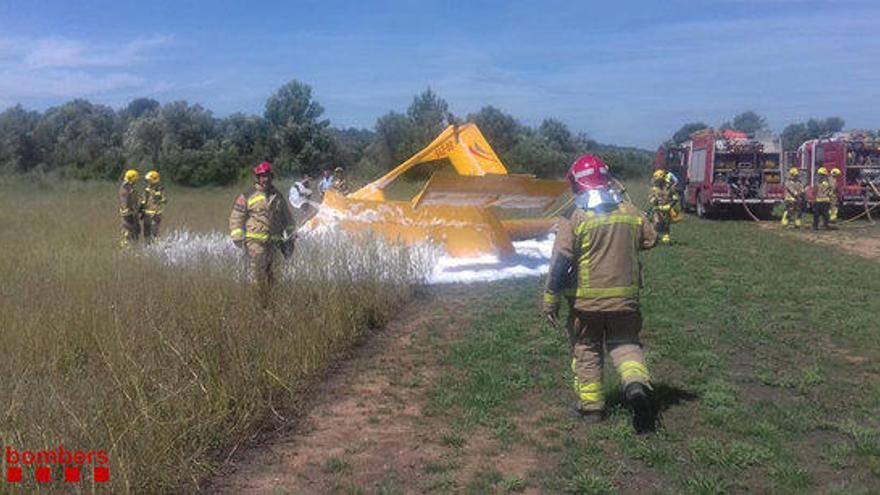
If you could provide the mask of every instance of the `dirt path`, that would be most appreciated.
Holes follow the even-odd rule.
[[[806,241],[828,246],[832,246],[848,253],[870,259],[880,259],[880,224],[872,225],[862,222],[842,225],[839,230],[827,231],[813,231],[808,228],[803,228],[798,230],[784,229],[774,222],[761,222],[760,227],[777,231],[782,234],[799,238]]]
[[[212,490],[224,493],[255,492],[293,492],[298,493],[357,492],[362,486],[380,490],[384,486],[419,491],[434,488],[426,485],[433,482],[436,473],[450,467],[444,464],[450,441],[455,442],[442,420],[424,416],[425,392],[431,387],[438,372],[438,349],[432,349],[432,344],[449,345],[433,342],[424,335],[432,325],[442,325],[453,334],[464,327],[466,312],[462,310],[478,296],[479,287],[438,289],[407,309],[387,329],[372,337],[321,386],[322,396],[315,401],[295,430],[241,455],[232,467],[231,474],[215,481]],[[468,438],[468,449],[476,453],[487,447],[492,441]],[[523,471],[529,464],[510,458],[505,461],[509,471]],[[457,460],[468,465],[480,465],[478,453]],[[465,467],[459,474],[466,476],[469,470]]]

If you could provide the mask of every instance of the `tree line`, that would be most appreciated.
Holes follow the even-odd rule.
[[[783,130],[781,136],[783,149],[787,151],[795,150],[806,141],[830,136],[834,133],[842,131],[845,125],[844,119],[837,117],[828,117],[823,119],[811,118],[806,122],[789,124]],[[722,123],[719,128],[723,130],[729,129],[743,132],[752,137],[763,131],[768,131],[766,119],[753,111],[746,111],[739,114],[732,119]],[[667,146],[681,144],[688,140],[693,132],[710,127],[702,121],[683,124],[672,136],[666,144]],[[880,131],[872,132],[867,132],[876,137],[880,136]]]
[[[313,98],[311,86],[293,79],[267,98],[263,115],[236,113],[220,119],[203,106],[179,100],[162,104],[151,98],[137,98],[119,110],[79,98],[39,113],[17,105],[0,112],[0,171],[19,173],[53,173],[80,179],[118,179],[126,168],[157,168],[167,180],[187,186],[220,185],[230,183],[247,174],[253,164],[268,159],[282,175],[316,174],[324,169],[341,166],[362,177],[373,177],[398,164],[432,141],[448,124],[460,120],[450,114],[447,102],[429,88],[416,96],[405,112],[390,111],[377,119],[374,129],[334,128],[324,116],[324,108]],[[621,177],[649,171],[653,154],[645,150],[600,144],[583,134],[574,134],[563,122],[548,117],[537,127],[527,126],[498,108],[487,106],[461,120],[475,122],[511,172],[532,174],[542,177],[559,177],[579,154],[590,151],[601,155]]]

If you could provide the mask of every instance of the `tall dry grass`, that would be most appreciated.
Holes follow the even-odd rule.
[[[239,273],[242,264],[223,242],[200,236],[204,248],[194,248],[181,257],[172,242],[149,250],[117,250],[116,186],[108,183],[51,183],[0,178],[0,434],[3,446],[33,450],[58,448],[108,451],[111,463],[109,489],[115,492],[189,491],[200,487],[217,463],[269,424],[283,420],[297,400],[305,379],[319,371],[368,329],[385,323],[423,278],[424,260],[405,249],[389,248],[375,241],[327,238],[302,241],[268,309],[259,304]],[[223,232],[236,189],[198,191],[171,189],[164,231],[186,229],[190,236],[214,230]],[[25,468],[25,487],[33,484],[33,472]],[[183,246],[186,235],[173,241]]]

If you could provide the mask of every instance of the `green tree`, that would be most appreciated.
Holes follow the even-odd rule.
[[[327,131],[330,122],[321,118],[324,110],[320,104],[313,100],[311,86],[296,80],[292,80],[281,87],[268,99],[265,107],[264,116],[269,126],[271,152],[277,166],[283,172],[315,172],[332,159],[333,143]]]
[[[545,139],[548,143],[556,149],[567,155],[578,153],[578,146],[572,134],[565,123],[551,118],[543,120],[538,130],[539,135]]]
[[[467,120],[476,124],[496,152],[503,158],[517,143],[525,131],[522,125],[512,116],[507,114],[492,105],[481,108],[477,113],[468,115]]]
[[[36,141],[34,137],[34,132],[40,120],[40,113],[24,110],[20,104],[7,109],[0,114],[0,166],[18,172],[25,172],[37,166],[40,158]]]
[[[123,146],[127,160],[131,164],[136,163],[151,166],[158,161],[164,137],[162,122],[158,116],[146,115],[135,119],[129,123],[123,137]]]
[[[811,118],[805,123],[796,123],[786,126],[782,133],[782,137],[784,149],[791,150],[795,150],[807,140],[821,138],[842,130],[845,124],[844,119],[837,117],[829,117],[822,120]]]
[[[190,105],[185,101],[176,101],[164,105],[159,112],[159,121],[162,127],[163,136],[162,143],[162,148],[201,149],[215,134],[215,121],[211,112],[198,105]]]
[[[141,118],[141,117],[156,116],[160,109],[160,105],[158,101],[150,98],[138,98],[131,101],[124,109],[120,111],[120,116],[123,120],[128,121]]]
[[[690,139],[690,135],[695,132],[710,127],[702,122],[693,122],[684,124],[673,134],[672,141],[676,144],[681,144]]]
[[[720,126],[724,129],[731,129],[743,132],[750,136],[754,136],[757,131],[767,128],[766,119],[753,111],[749,110],[741,113],[734,117],[732,123],[726,122]]]
[[[110,177],[116,175],[122,164],[113,164],[121,153],[122,127],[116,114],[109,106],[95,105],[85,99],[77,99],[59,106],[51,108],[44,114],[34,131],[34,138],[44,162],[48,168],[69,168],[74,175],[86,177],[97,176]]]

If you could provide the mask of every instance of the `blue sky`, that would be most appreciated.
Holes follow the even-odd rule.
[[[491,103],[531,126],[552,116],[602,142],[654,148],[683,123],[700,120],[716,125],[749,108],[765,116],[774,130],[810,117],[841,116],[850,128],[880,129],[880,0],[762,0],[561,2],[473,1],[294,2],[96,1],[15,1],[0,2],[0,108],[17,103],[39,110],[78,97],[118,107],[141,95],[165,102],[182,99],[205,106],[221,117],[237,111],[260,113],[269,94],[294,77],[309,84],[333,125],[371,128],[379,116],[390,110],[404,111],[414,96],[429,86],[449,102],[454,114],[465,115]]]

